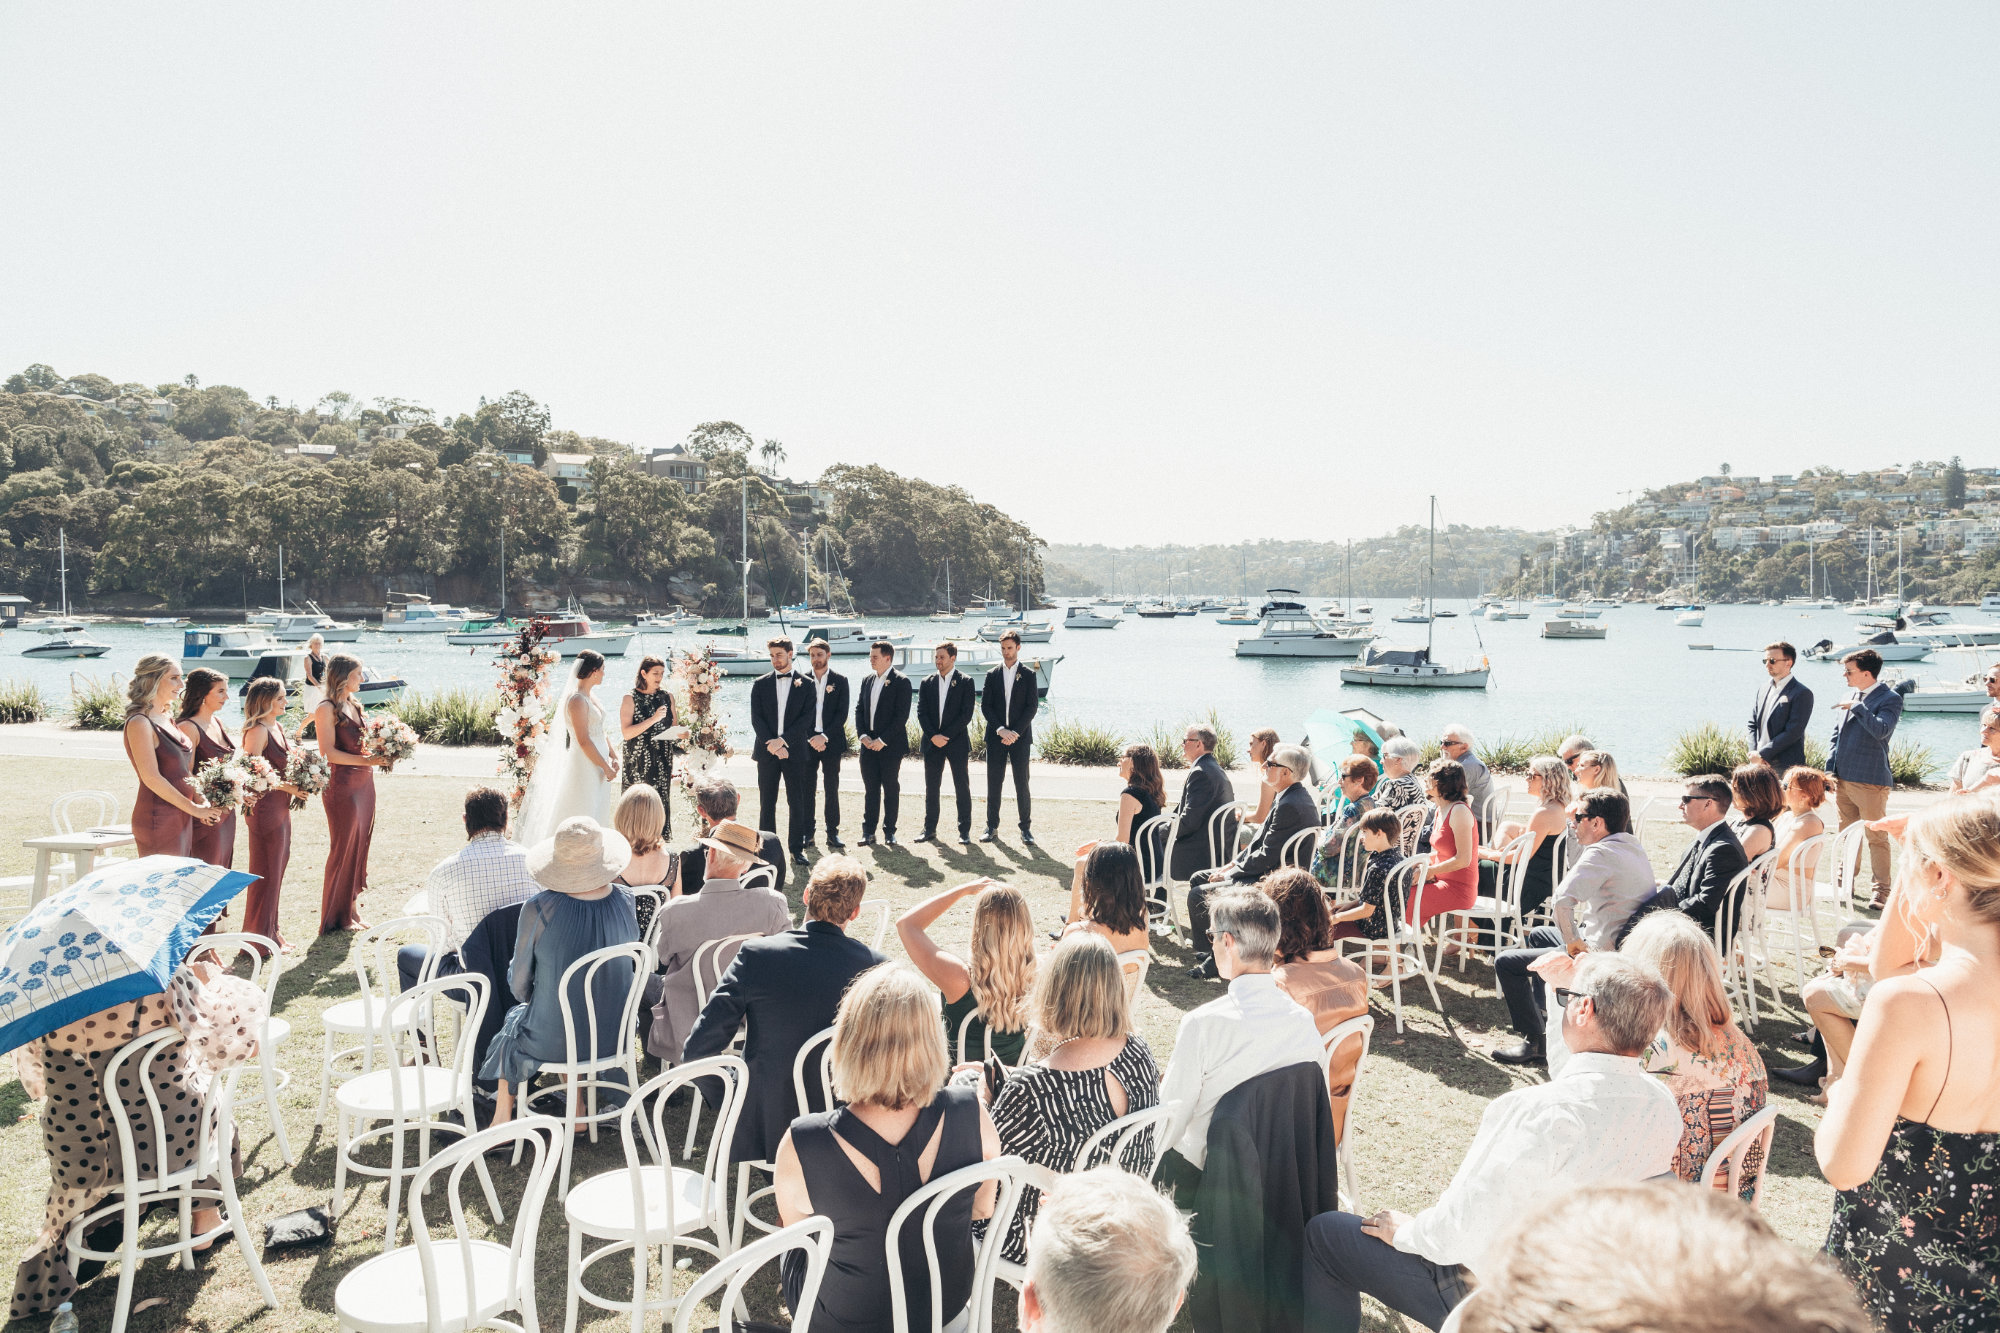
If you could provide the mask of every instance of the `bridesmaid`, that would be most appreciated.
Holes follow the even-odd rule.
[[[140,783],[131,821],[138,855],[189,856],[194,823],[213,824],[222,814],[200,801],[189,780],[192,769],[192,743],[169,723],[171,706],[182,685],[182,673],[174,660],[162,654],[146,654],[138,661],[129,685],[123,741]]]
[[[186,675],[177,726],[192,747],[191,768],[196,769],[208,761],[235,755],[236,746],[219,720],[218,713],[229,703],[228,678],[212,670],[197,667]],[[216,822],[194,828],[189,856],[227,869],[232,866],[237,826],[237,815],[233,809]]]
[[[648,655],[641,660],[633,690],[620,700],[619,715],[623,745],[622,785],[627,789],[640,782],[651,786],[664,797],[671,791],[673,747],[669,732],[675,728],[675,710],[670,696],[662,687],[666,663],[659,657]],[[670,805],[666,833],[671,834]]]
[[[354,694],[361,680],[362,664],[358,658],[343,653],[329,658],[326,669],[326,696],[314,713],[315,734],[332,773],[322,799],[328,820],[330,841],[324,870],[320,930],[322,935],[338,930],[363,931],[369,927],[360,915],[361,899],[366,889],[376,801],[372,769],[388,764],[386,759],[362,754],[362,709]]]
[[[290,798],[302,794],[297,787],[282,783],[253,806],[246,817],[249,841],[249,872],[259,877],[245,892],[244,930],[276,941],[285,953],[293,952],[282,936],[279,920],[280,895],[291,851],[292,826]],[[242,742],[245,752],[262,758],[282,777],[291,753],[281,720],[287,697],[281,681],[267,677],[251,682],[244,701],[245,723]]]

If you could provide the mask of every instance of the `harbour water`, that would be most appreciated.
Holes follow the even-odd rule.
[[[1462,722],[1482,736],[1521,735],[1576,724],[1634,774],[1659,774],[1675,734],[1704,720],[1740,732],[1765,677],[1757,649],[1778,638],[1804,648],[1824,638],[1845,644],[1859,637],[1859,621],[1843,613],[1762,606],[1710,606],[1701,628],[1676,626],[1674,614],[1638,604],[1604,611],[1597,622],[1609,628],[1605,640],[1553,641],[1539,635],[1556,608],[1537,608],[1528,620],[1479,620],[1468,606],[1453,604],[1459,616],[1436,622],[1436,650],[1441,660],[1490,659],[1492,684],[1485,691],[1400,689],[1342,684],[1339,661],[1235,657],[1234,642],[1256,629],[1215,624],[1216,612],[1170,619],[1125,618],[1114,630],[1057,630],[1050,644],[1027,646],[1025,655],[1062,654],[1042,715],[1093,723],[1139,740],[1158,723],[1174,728],[1213,710],[1238,735],[1269,725],[1289,739],[1302,733],[1305,718],[1319,708],[1365,707],[1427,740],[1446,722]],[[73,676],[125,676],[144,651],[179,654],[181,631],[97,624],[89,632],[112,649],[94,662],[21,658],[39,636],[19,629],[0,635],[0,679],[32,680],[61,709]],[[370,629],[355,644],[333,645],[423,691],[454,685],[488,690],[496,679],[491,648],[451,647],[439,636],[405,635]],[[1909,714],[1897,735],[1932,747],[1940,778],[1952,755],[1977,742],[1975,719],[1968,714]],[[697,648],[703,636],[685,629],[637,636],[624,658],[612,660],[603,694],[609,702],[628,689],[640,656]],[[1811,734],[1824,741],[1834,725],[1831,704],[1845,693],[1837,664],[1800,660],[1797,674],[1817,695]],[[1918,676],[1958,680],[2000,656],[2000,650],[1946,650],[1902,668]],[[1402,599],[1374,598],[1379,631],[1393,643],[1423,643],[1424,626],[1388,623]],[[723,710],[747,743],[747,677],[724,686]],[[941,627],[925,619],[869,621],[871,629],[933,642]],[[835,664],[852,679],[866,670],[865,657],[843,656]],[[1981,623],[1990,619],[1967,607],[1956,618]],[[753,623],[751,642],[761,642],[765,627]]]

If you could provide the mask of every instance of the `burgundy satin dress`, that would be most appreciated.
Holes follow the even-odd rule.
[[[228,868],[232,866],[237,828],[237,813],[232,811],[223,818],[211,824],[195,823],[188,855],[213,865]],[[217,729],[223,731],[224,741],[219,743],[210,738],[205,731],[201,731],[194,747],[193,767],[197,769],[209,760],[227,758],[237,753],[238,748],[218,722]]]
[[[280,894],[291,851],[292,823],[289,794],[279,791],[267,793],[253,805],[246,818],[249,844],[248,872],[259,877],[244,891],[244,930],[285,944],[279,925]],[[282,777],[290,755],[280,726],[266,727],[266,739],[260,756]]]
[[[320,932],[324,934],[346,929],[359,919],[361,898],[367,887],[368,860],[375,814],[374,767],[357,765],[331,765],[331,777],[322,798],[328,820],[330,842],[324,871]],[[362,723],[342,711],[337,715],[332,743],[341,752],[354,755],[362,754]]]
[[[189,857],[194,823],[193,817],[161,798],[141,781],[133,810],[131,821],[138,856],[165,855]],[[149,718],[157,766],[162,777],[192,801],[198,799],[190,781],[192,746],[178,729]],[[126,739],[127,754],[137,768],[128,732]]]

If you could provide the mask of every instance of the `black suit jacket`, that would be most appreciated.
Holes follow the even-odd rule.
[[[743,1057],[749,1069],[748,1093],[734,1136],[731,1161],[773,1161],[780,1141],[799,1111],[792,1082],[793,1062],[805,1040],[832,1024],[842,995],[856,976],[885,959],[876,950],[827,923],[809,920],[805,927],[745,942],[721,978],[684,1046],[684,1062],[723,1053],[744,1023],[748,1022]],[[720,1086],[702,1088],[712,1105],[720,1099]]]
[[[1756,696],[1748,725],[1750,744],[1756,754],[1781,773],[1805,763],[1804,741],[1814,706],[1814,694],[1795,677],[1786,682],[1770,715],[1768,743],[1759,747],[1760,719],[1772,686],[1769,682]]]
[[[1017,744],[1026,744],[1032,740],[1033,722],[1039,707],[1035,672],[1024,663],[1018,663],[1010,709],[1002,677],[1003,667],[995,667],[987,673],[980,695],[980,705],[986,728],[986,741],[989,751],[999,744],[996,734],[1002,728],[1018,732]]]
[[[757,678],[752,687],[750,698],[754,756],[759,759],[769,757],[765,742],[782,738],[796,760],[810,731],[813,715],[809,676],[794,669],[790,674],[794,683],[788,693],[784,718],[778,718],[776,681],[778,673],[774,671]]]
[[[951,674],[947,696],[940,705],[937,675],[926,677],[917,687],[917,712],[925,753],[937,748],[931,744],[931,737],[941,733],[950,739],[942,751],[950,756],[969,752],[969,727],[975,708],[975,690],[970,677],[955,669]]]
[[[698,844],[680,852],[679,891],[682,895],[699,894],[706,878],[706,848]],[[774,869],[775,877],[772,887],[781,894],[785,891],[787,882],[788,860],[783,844],[775,833],[760,831],[760,853],[753,865],[769,865]]]
[[[1668,882],[1674,893],[1680,910],[1694,920],[1713,936],[1714,926],[1732,882],[1747,866],[1748,861],[1735,831],[1725,820],[1707,830],[1689,845]]]
[[[1171,856],[1170,873],[1173,879],[1185,880],[1196,871],[1209,868],[1208,824],[1216,809],[1233,799],[1233,790],[1223,769],[1212,755],[1204,755],[1191,767],[1175,811],[1180,820]]]
[[[848,680],[843,674],[829,668],[824,686],[817,685],[809,669],[805,674],[808,703],[806,711],[808,736],[815,734],[812,729],[814,695],[816,691],[824,694],[824,707],[820,710],[822,727],[828,743],[828,750],[838,753],[847,752],[846,725],[850,702],[850,689]]]
[[[857,736],[864,740],[872,738],[883,742],[884,748],[878,753],[885,758],[898,760],[908,753],[907,723],[911,706],[912,687],[909,677],[892,667],[883,679],[879,701],[870,698],[869,676],[864,676],[856,688],[854,717]]]
[[[1237,855],[1231,874],[1232,879],[1254,883],[1281,866],[1280,857],[1288,840],[1302,830],[1317,825],[1318,809],[1303,783],[1294,783],[1279,795],[1251,843]]]

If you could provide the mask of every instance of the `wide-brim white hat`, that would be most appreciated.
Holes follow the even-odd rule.
[[[607,885],[625,869],[632,857],[630,842],[617,831],[600,826],[592,817],[572,816],[558,825],[552,837],[535,845],[528,853],[528,867],[535,880],[545,888],[568,894],[588,893]]]

